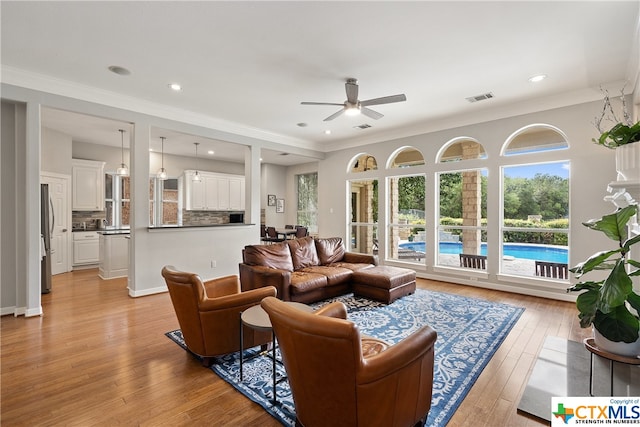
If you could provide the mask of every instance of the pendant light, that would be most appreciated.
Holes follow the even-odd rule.
[[[201,175],[199,174],[198,167],[198,148],[199,142],[194,142],[195,147],[196,161],[196,170],[192,178],[192,181],[196,182],[200,182],[201,180]]]
[[[124,134],[125,130],[121,129],[118,130],[121,134],[121,162],[120,167],[117,168],[116,174],[121,176],[125,176],[129,174],[129,170],[124,162]]]
[[[157,178],[161,180],[166,180],[167,178],[167,173],[164,167],[164,142],[166,138],[164,137],[160,137],[161,141],[161,167],[157,173]]]

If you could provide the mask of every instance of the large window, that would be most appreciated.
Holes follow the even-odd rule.
[[[505,274],[530,277],[535,276],[553,280],[568,280],[569,196],[569,163],[565,161],[552,161],[546,162],[502,166],[502,211],[500,261],[500,272]],[[510,136],[502,148],[502,156],[525,156],[529,154],[568,149],[569,145],[565,136],[560,130],[552,126],[543,124],[535,124],[520,129]]]
[[[438,265],[477,269],[481,270],[486,269],[487,243],[487,169],[480,169],[438,174],[439,190],[439,208],[437,261]]]
[[[350,181],[350,242],[349,249],[354,252],[373,254],[378,254],[378,182],[375,178],[368,180],[354,180]]]
[[[552,279],[566,279],[566,277],[553,277],[557,271],[566,271],[568,259],[569,207],[569,162],[551,162],[549,163],[507,166],[502,168],[503,209],[501,263],[501,273],[524,276],[540,276]]]
[[[107,173],[105,176],[105,198],[106,218],[110,226],[117,228],[129,228],[130,224],[130,177]]]
[[[297,186],[297,203],[296,224],[306,226],[309,232],[317,232],[317,205],[318,175],[316,171],[315,173],[304,174],[296,176]]]
[[[171,225],[182,225],[182,219],[180,206],[181,194],[179,187],[179,180],[176,178],[171,178],[164,180],[154,177],[150,179],[150,223],[152,226]]]
[[[426,250],[425,219],[425,175],[414,175],[412,176],[393,177],[388,179],[389,203],[389,234],[387,258],[411,262],[420,262],[424,263]]]

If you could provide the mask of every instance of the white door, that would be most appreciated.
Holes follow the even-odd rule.
[[[67,175],[48,173],[42,173],[41,178],[41,183],[49,185],[50,211],[50,220],[53,226],[53,230],[51,234],[51,255],[52,261],[51,266],[53,275],[71,271],[70,255],[71,233],[70,185],[71,177]]]

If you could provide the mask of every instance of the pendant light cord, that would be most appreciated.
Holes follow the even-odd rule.
[[[121,165],[124,165],[124,147],[123,136],[125,131],[123,129],[119,129],[119,131],[121,134]]]

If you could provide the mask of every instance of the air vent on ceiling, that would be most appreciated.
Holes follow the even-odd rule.
[[[282,152],[284,153],[280,153],[281,156],[287,156],[291,153]]]
[[[363,130],[373,127],[370,125],[365,123],[360,125],[354,126],[354,128]]]
[[[495,96],[490,92],[483,94],[466,98],[467,101],[471,103],[472,103],[493,98]]]

